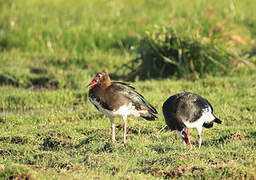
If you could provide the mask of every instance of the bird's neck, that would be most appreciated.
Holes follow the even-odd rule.
[[[111,85],[111,81],[109,76],[105,76],[105,78],[104,83],[103,81],[100,85],[102,89],[105,89]]]

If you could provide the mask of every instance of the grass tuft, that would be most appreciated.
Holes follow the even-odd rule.
[[[215,35],[209,38],[209,34],[206,35],[202,32],[195,32],[197,33],[183,31],[181,32],[171,27],[167,26],[159,27],[157,26],[152,32],[147,32],[146,37],[142,39],[140,44],[137,50],[139,54],[139,57],[125,65],[120,68],[123,70],[122,77],[126,77],[127,80],[133,80],[138,79],[142,80],[156,78],[165,78],[174,76],[179,77],[188,77],[194,79],[205,77],[207,75],[221,75],[226,74],[236,67],[238,62],[237,58],[229,52],[229,47],[222,42],[219,41],[219,37]],[[244,59],[250,65],[254,65],[245,59]]]

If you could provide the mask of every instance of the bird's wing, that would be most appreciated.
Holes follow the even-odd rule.
[[[135,90],[135,88],[125,83],[119,82],[112,82],[112,85],[111,85],[115,90],[116,91],[132,100],[133,102],[139,105],[143,105],[149,108],[152,112],[156,114],[158,113],[156,109],[140,94]]]

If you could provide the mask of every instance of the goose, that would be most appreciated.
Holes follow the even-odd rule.
[[[127,118],[130,114],[136,117],[141,117],[147,120],[151,121],[157,118],[156,114],[158,113],[156,109],[140,94],[136,91],[134,87],[122,82],[112,82],[106,69],[101,72],[97,73],[93,79],[88,86],[89,88],[89,100],[98,110],[109,118],[111,123],[111,132],[112,136],[111,138],[113,142],[116,142],[115,133],[115,128],[114,117],[121,117],[124,123],[123,126],[123,144],[121,145],[126,145]]]
[[[213,127],[213,124],[216,123],[220,124],[223,122],[213,114],[213,108],[211,104],[205,99],[199,95],[194,93],[188,92],[182,92],[184,93],[179,93],[172,96],[167,99],[164,103],[162,107],[164,118],[167,125],[171,130],[176,130],[181,137],[187,145],[191,146],[190,135],[189,128],[196,128],[198,133],[197,143],[199,148],[201,147],[201,141],[202,143],[201,137],[202,127],[209,128]]]

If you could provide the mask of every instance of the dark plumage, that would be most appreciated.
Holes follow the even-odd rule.
[[[201,146],[201,136],[202,127],[208,128],[212,127],[214,122],[221,124],[222,121],[217,118],[213,113],[213,109],[211,105],[207,100],[200,96],[196,94],[188,92],[176,94],[167,99],[164,103],[162,108],[166,123],[168,127],[172,130],[177,130],[179,134],[188,145],[191,145],[190,140],[190,134],[187,128],[196,128],[198,132],[198,146]]]
[[[141,117],[147,120],[154,120],[158,117],[154,114],[158,114],[156,110],[143,96],[136,91],[134,87],[122,82],[111,82],[110,77],[105,69],[102,73],[98,73],[94,78],[90,84],[88,85],[89,89],[89,98],[92,104],[101,112],[110,118],[111,122],[112,132],[112,140],[115,141],[115,130],[114,117],[119,116],[123,117],[124,125],[124,144],[126,144],[126,120],[128,115],[133,115],[137,117]]]

